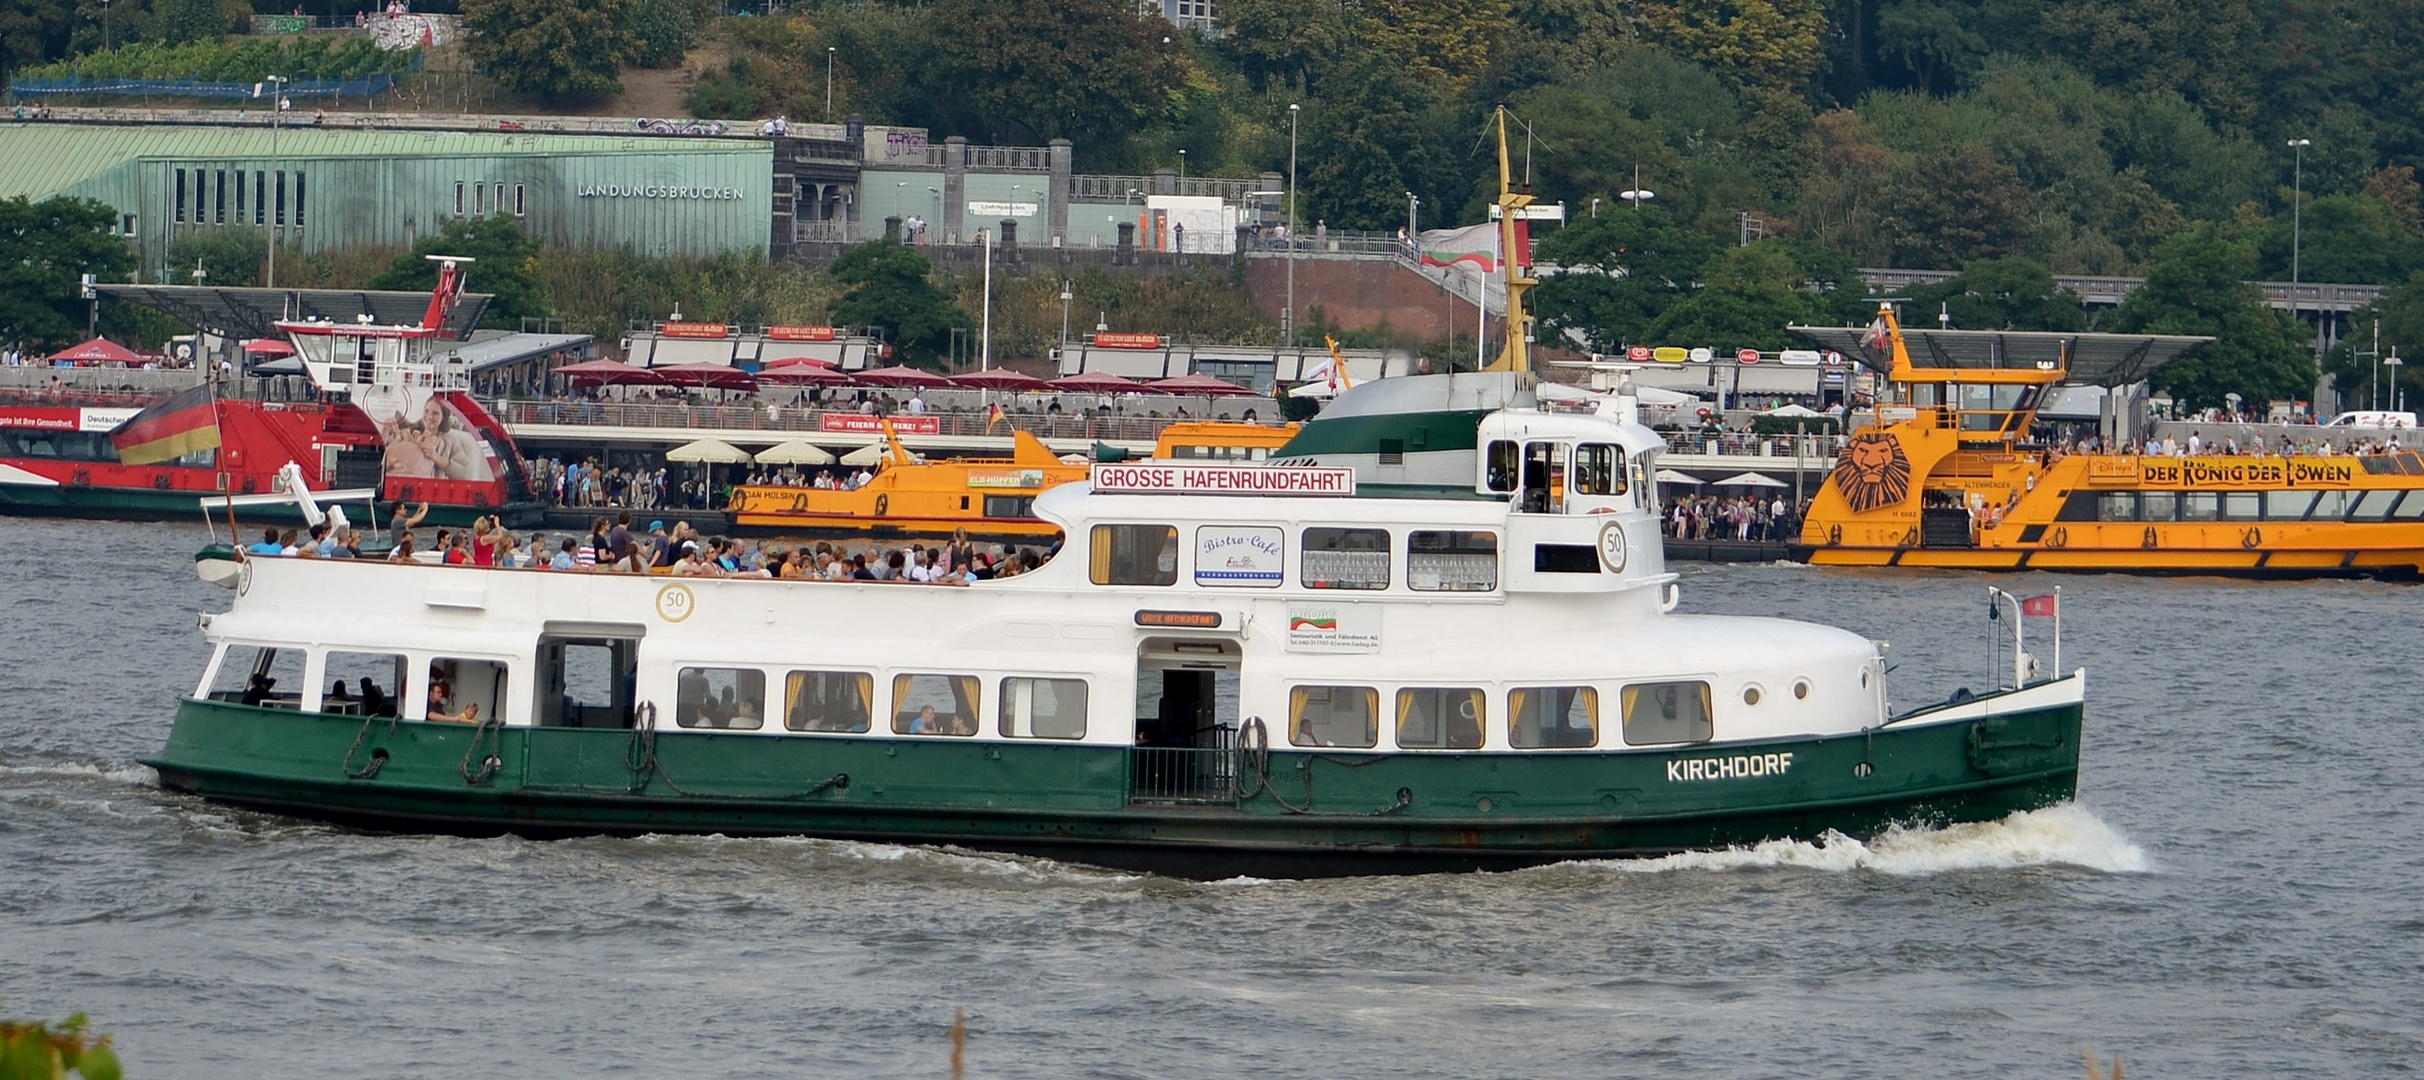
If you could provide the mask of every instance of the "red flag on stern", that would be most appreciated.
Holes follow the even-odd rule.
[[[211,385],[203,382],[144,409],[109,433],[123,464],[142,465],[171,460],[198,451],[220,447],[221,438]]]
[[[2032,617],[2051,617],[2057,614],[2058,599],[2056,595],[2050,594],[2022,599],[2021,606],[2023,614]]]

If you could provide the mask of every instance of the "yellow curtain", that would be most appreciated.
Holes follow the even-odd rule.
[[[1290,702],[1290,740],[1292,744],[1300,746],[1314,745],[1309,726],[1306,710],[1310,694],[1310,687],[1296,687],[1291,689]]]
[[[1109,584],[1111,579],[1112,531],[1108,526],[1097,525],[1091,530],[1090,557],[1090,580],[1097,585]]]

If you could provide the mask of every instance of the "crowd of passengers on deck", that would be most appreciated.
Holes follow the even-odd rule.
[[[245,549],[248,555],[336,559],[379,559],[492,568],[726,578],[892,582],[957,585],[1015,577],[1037,570],[1059,550],[1060,542],[1014,549],[1004,545],[972,543],[961,529],[947,543],[894,546],[824,542],[789,544],[701,535],[686,522],[650,521],[645,534],[634,530],[628,511],[611,521],[597,517],[586,535],[551,539],[538,531],[519,537],[492,515],[479,518],[467,529],[439,529],[431,546],[422,547],[414,530],[428,507],[398,508],[394,544],[384,553],[365,554],[360,529],[319,524],[307,530],[264,528],[261,539]]]

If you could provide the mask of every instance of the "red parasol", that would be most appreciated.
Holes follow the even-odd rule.
[[[640,384],[645,385],[664,385],[667,380],[652,371],[610,359],[600,359],[554,368],[553,374],[562,376],[577,384],[618,385]]]
[[[1152,382],[1148,385],[1152,391],[1176,395],[1209,397],[1226,396],[1260,396],[1256,391],[1219,378],[1201,374],[1191,374]]]
[[[938,388],[952,386],[952,380],[938,373],[897,365],[888,367],[853,373],[854,382],[870,386]]]
[[[54,362],[140,364],[144,357],[104,338],[95,338],[91,340],[51,355],[47,359]]]
[[[1087,372],[1052,381],[1048,384],[1055,389],[1072,392],[1090,393],[1145,392],[1150,388],[1146,384],[1103,372]]]
[[[653,367],[646,369],[671,384],[725,390],[754,390],[758,382],[749,372],[729,365],[703,362]]]
[[[1049,384],[1038,378],[1010,369],[992,369],[952,376],[951,381],[955,386],[974,389],[1020,393],[1041,391],[1049,388]]]
[[[756,374],[760,383],[775,383],[799,385],[834,385],[850,383],[853,378],[825,362],[803,357],[794,357],[768,364]]]

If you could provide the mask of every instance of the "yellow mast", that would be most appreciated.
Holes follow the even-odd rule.
[[[1506,309],[1504,325],[1505,343],[1499,358],[1484,370],[1530,372],[1526,340],[1530,319],[1523,306],[1523,296],[1537,281],[1523,274],[1517,250],[1518,211],[1531,205],[1534,201],[1528,190],[1518,194],[1513,183],[1506,127],[1506,111],[1502,105],[1496,111],[1498,154],[1501,189],[1497,202],[1499,208],[1500,266],[1503,274]]]

